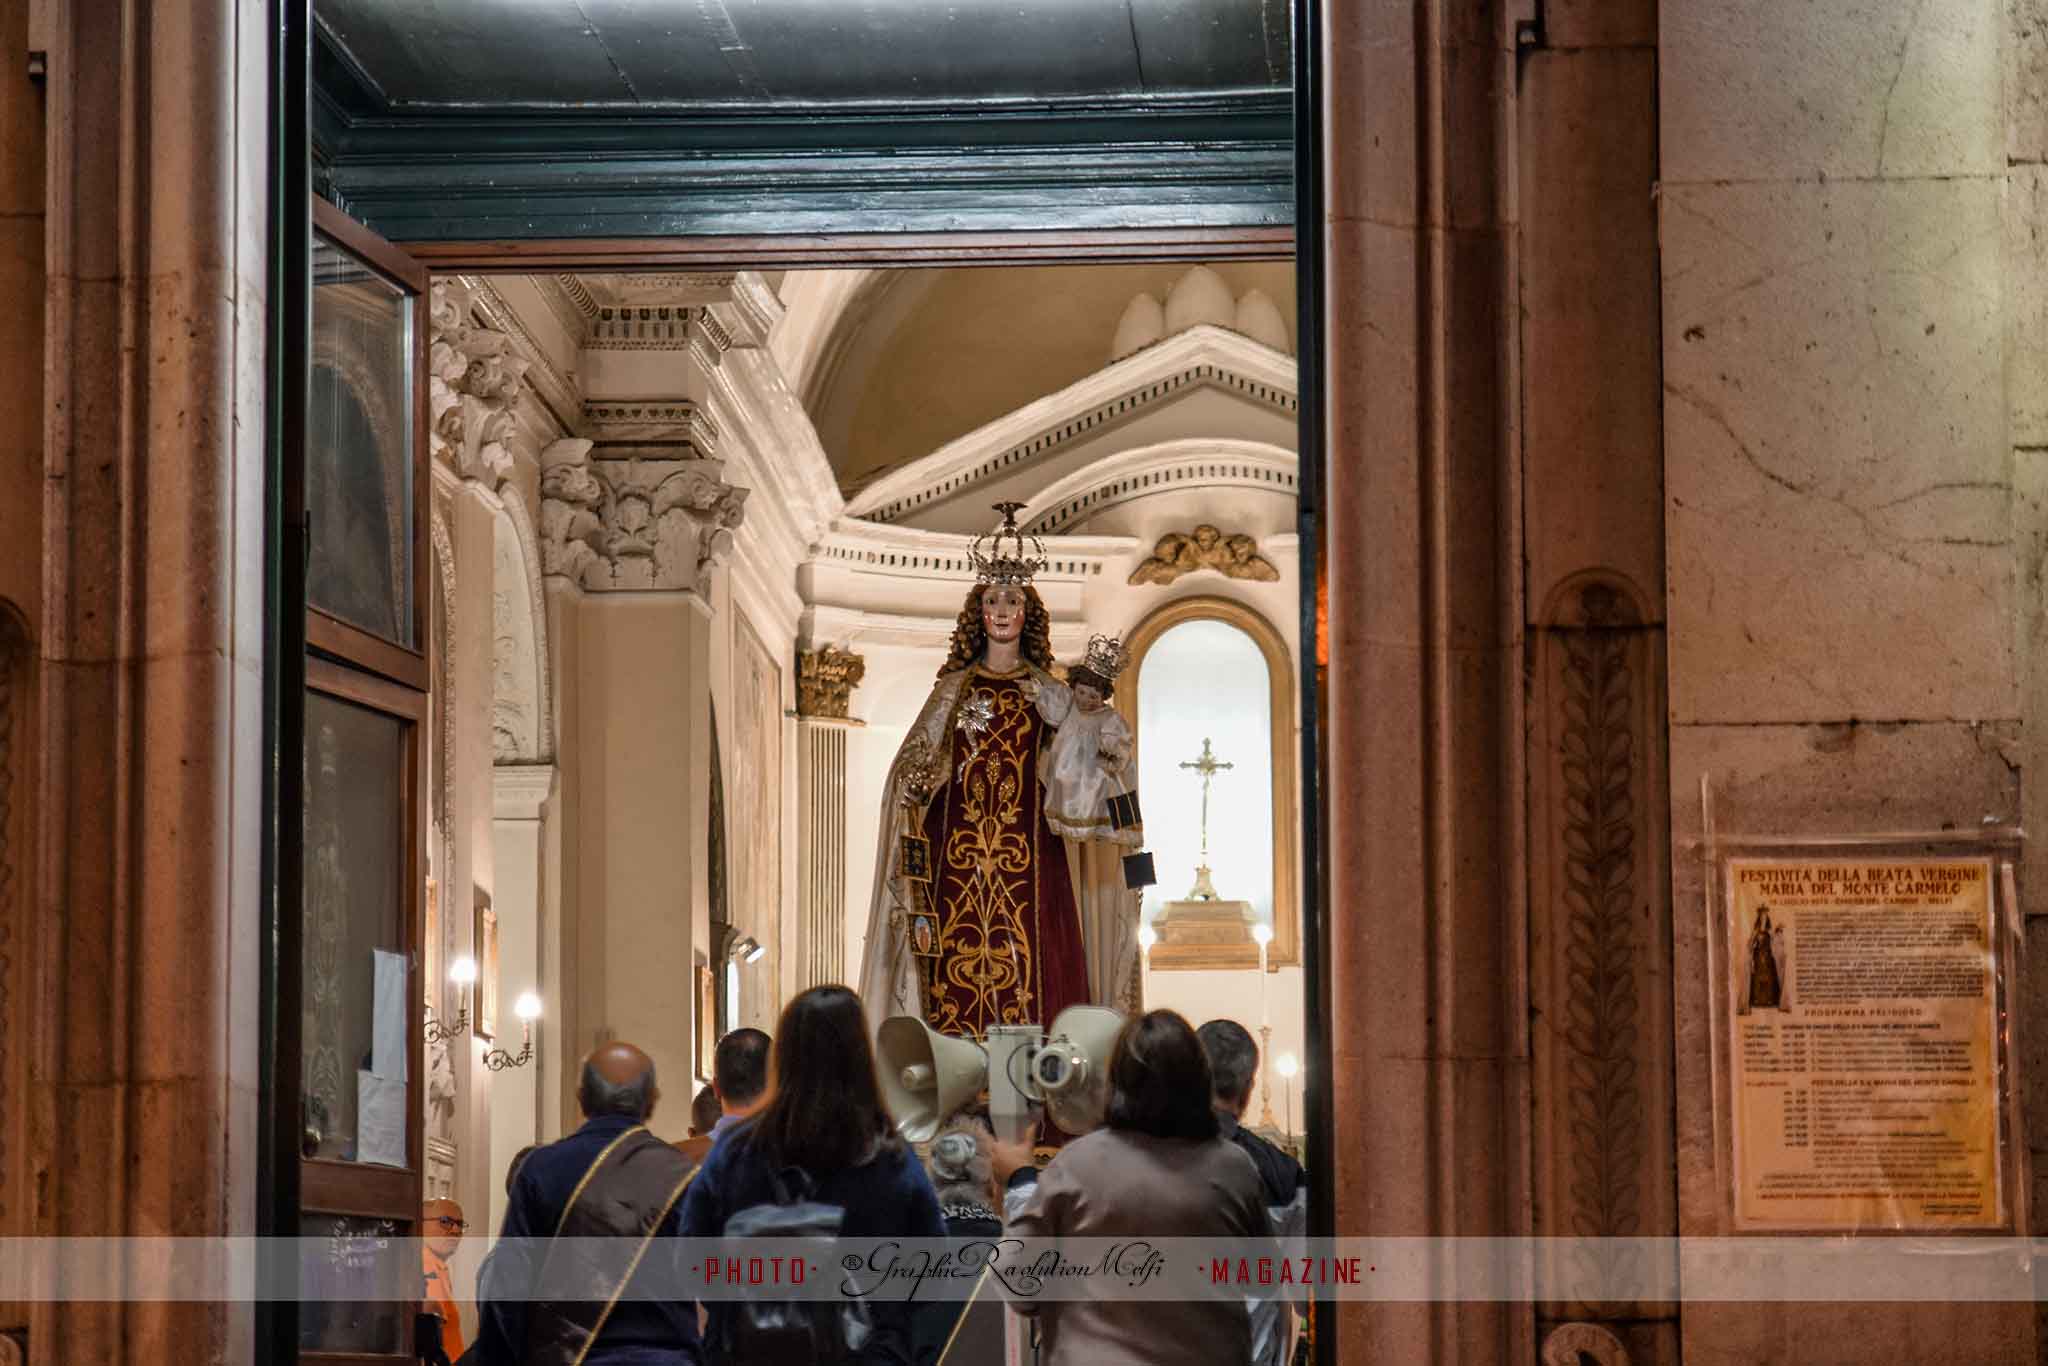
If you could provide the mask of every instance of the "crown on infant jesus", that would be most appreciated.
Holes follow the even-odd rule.
[[[1108,682],[1113,682],[1128,662],[1125,647],[1119,639],[1113,636],[1097,634],[1089,639],[1080,668]]]
[[[970,551],[970,560],[980,584],[1020,587],[1029,585],[1036,573],[1046,568],[1048,560],[1041,540],[1017,527],[1016,514],[1025,504],[1018,502],[1005,502],[992,505],[1004,520],[994,532],[976,537]]]

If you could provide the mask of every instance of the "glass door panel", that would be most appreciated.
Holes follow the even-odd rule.
[[[413,297],[323,234],[316,234],[313,253],[313,362],[306,431],[306,493],[309,534],[308,599],[314,608],[393,644],[410,649],[418,647],[412,587],[414,425],[412,419]]]

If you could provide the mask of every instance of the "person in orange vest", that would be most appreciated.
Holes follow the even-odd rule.
[[[424,1288],[424,1309],[439,1314],[442,1321],[442,1345],[449,1361],[453,1362],[462,1355],[464,1345],[460,1315],[455,1296],[453,1276],[450,1264],[467,1227],[461,1206],[453,1199],[437,1198],[423,1202],[421,1227]]]

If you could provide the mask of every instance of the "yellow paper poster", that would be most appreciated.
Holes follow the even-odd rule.
[[[1990,859],[1820,859],[1732,859],[1727,873],[1735,1216],[1740,1226],[1812,1229],[1967,1229],[2000,1227],[2006,1222],[2000,1174]]]

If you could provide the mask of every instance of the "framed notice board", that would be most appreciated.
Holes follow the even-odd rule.
[[[1740,1231],[1963,1232],[2014,1228],[2017,1120],[2007,973],[2017,949],[2013,847],[1983,840],[1900,837],[1829,843],[1754,839],[1710,845],[1709,937],[1717,1018],[1716,1115],[1730,1186],[1733,1226]]]

